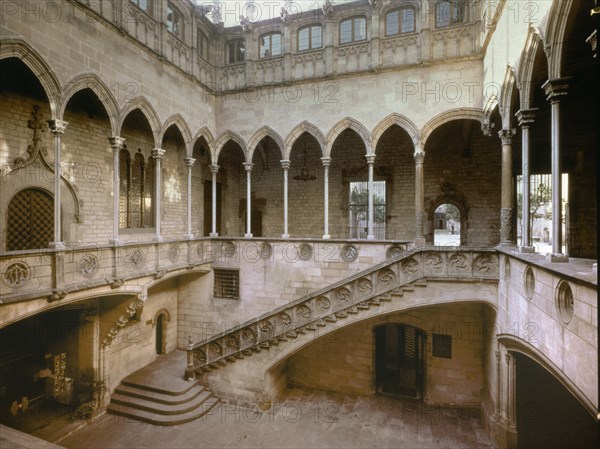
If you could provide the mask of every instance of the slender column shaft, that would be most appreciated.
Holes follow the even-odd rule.
[[[186,239],[192,239],[195,237],[192,233],[192,168],[195,162],[195,158],[186,158],[185,162],[187,169],[187,230]]]
[[[375,155],[367,154],[366,156],[368,167],[368,232],[367,239],[371,240],[375,240],[374,229],[374,167]]]
[[[329,222],[328,218],[329,210],[329,194],[328,196],[329,188],[329,167],[331,162],[331,158],[325,157],[321,158],[324,169],[324,232],[323,239],[330,239],[329,230]]]
[[[554,262],[565,261],[562,249],[563,244],[562,225],[562,160],[560,124],[560,99],[567,95],[569,79],[563,78],[548,81],[542,86],[551,104],[551,154],[552,172],[551,176],[552,180],[552,227],[553,231],[552,240],[552,250],[551,257]]]
[[[516,132],[514,129],[503,129],[498,134],[502,142],[501,203],[501,220],[500,235],[501,245],[506,246],[514,246],[513,227],[514,199],[513,198],[513,170],[512,147],[512,139]]]
[[[125,139],[118,136],[109,137],[110,144],[113,150],[113,225],[113,239],[110,243],[117,244],[119,240],[119,218],[120,200],[120,151],[125,147]]]
[[[521,212],[522,218],[521,245],[520,252],[534,252],[534,248],[531,246],[530,227],[530,184],[529,180],[530,176],[530,150],[529,146],[530,140],[530,127],[534,122],[538,107],[532,109],[522,110],[518,111],[516,115],[522,130],[522,205]]]
[[[288,221],[288,181],[289,169],[291,164],[290,160],[282,160],[281,163],[283,171],[284,185],[284,231],[281,238],[289,238]]]
[[[156,148],[152,150],[152,156],[155,160],[155,199],[154,203],[155,223],[155,239],[159,241],[162,240],[161,233],[161,214],[162,192],[161,167],[161,163],[165,153],[164,149]]]
[[[212,237],[218,237],[217,228],[217,176],[219,169],[219,165],[213,164],[215,165],[210,165],[210,169],[212,176],[212,227],[212,231],[210,235]]]
[[[414,156],[415,160],[415,202],[416,236],[416,243],[422,245],[425,243],[424,232],[424,220],[425,216],[424,197],[424,166],[425,152],[420,149],[416,149]]]
[[[54,241],[50,244],[57,249],[64,249],[65,245],[62,241],[61,203],[61,179],[62,175],[61,146],[61,137],[69,123],[61,120],[53,119],[47,121],[54,138],[54,157],[55,163],[54,172]]]
[[[251,225],[251,175],[253,164],[251,163],[244,163],[244,165],[246,172],[247,201],[246,219],[247,223],[246,227],[247,231],[245,235],[246,238],[252,238]]]

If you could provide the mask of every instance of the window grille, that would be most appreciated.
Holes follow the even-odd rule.
[[[214,269],[214,298],[231,299],[239,299],[239,270]]]
[[[54,205],[53,196],[49,193],[40,189],[25,189],[16,194],[10,201],[7,211],[7,251],[36,249],[49,247],[49,243],[53,240],[54,226]]]
[[[433,333],[432,349],[433,357],[448,358],[448,359],[452,358],[452,336],[450,335],[437,334]]]

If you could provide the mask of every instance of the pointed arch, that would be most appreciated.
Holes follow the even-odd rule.
[[[283,159],[285,145],[283,140],[279,134],[274,130],[268,126],[263,126],[252,135],[247,146],[249,154],[248,155],[248,159],[252,162],[253,155],[257,145],[262,141],[262,139],[268,136],[272,138],[279,148],[281,156]]]
[[[161,144],[161,130],[160,121],[157,113],[153,106],[149,103],[147,99],[143,97],[136,97],[128,102],[125,108],[121,111],[118,129],[117,130],[117,135],[121,134],[123,124],[129,113],[137,109],[141,111],[147,119],[150,125],[153,135],[155,148],[159,148]]]
[[[311,135],[316,140],[320,147],[322,156],[324,155],[326,144],[326,140],[324,135],[317,126],[307,121],[303,121],[292,129],[285,139],[283,159],[289,160],[292,148],[295,142],[302,134],[307,133]]]
[[[532,84],[535,61],[537,52],[540,48],[544,50],[544,40],[539,28],[530,24],[525,46],[520,57],[516,74],[517,81],[520,92],[520,109],[530,109],[533,98],[533,88]]]
[[[207,144],[210,146],[211,144],[214,140],[214,136],[213,134],[207,126],[204,126],[197,131],[192,138],[192,143],[191,147],[193,148],[197,140],[203,137]],[[188,156],[191,157],[191,155]]]
[[[179,130],[183,138],[186,149],[186,156],[190,154],[192,150],[192,145],[191,147],[192,140],[191,131],[187,123],[181,114],[177,113],[172,115],[166,120],[161,129],[160,133],[160,137],[161,145],[165,134],[168,129],[174,124]]]
[[[246,143],[240,135],[230,130],[228,130],[221,135],[211,146],[211,152],[213,156],[213,164],[217,164],[219,155],[224,145],[230,140],[231,140],[238,144],[242,150],[246,159],[246,162],[248,162],[248,155]]]
[[[76,93],[87,88],[94,92],[103,105],[108,115],[111,126],[112,135],[116,135],[119,119],[119,108],[116,99],[106,84],[94,73],[82,73],[70,79],[67,83],[62,95],[59,112],[60,116],[63,117],[69,101]]]
[[[549,79],[556,79],[562,77],[562,68],[564,44],[566,31],[573,7],[575,7],[573,0],[555,0],[552,5],[548,17],[548,21],[545,34],[547,43],[549,47],[548,70]]]
[[[327,145],[325,155],[325,157],[330,157],[332,147],[339,135],[347,129],[351,129],[357,133],[362,139],[365,145],[367,153],[371,152],[370,146],[371,142],[370,134],[366,127],[356,120],[350,117],[346,117],[337,123],[329,132],[326,139]]]
[[[509,129],[513,127],[512,122],[513,118],[511,112],[514,105],[512,104],[513,98],[513,93],[517,82],[514,68],[512,66],[508,65],[506,69],[505,76],[500,91],[500,97],[498,101],[499,112],[502,120],[502,125],[503,129]],[[490,109],[490,116],[493,111],[494,107]]]
[[[461,108],[444,112],[431,119],[423,128],[421,132],[421,148],[425,149],[427,141],[433,131],[445,123],[456,120],[475,120],[483,124],[485,123],[485,115],[481,109],[473,108]]]
[[[418,145],[419,139],[419,133],[418,129],[414,123],[403,115],[396,113],[392,113],[378,123],[371,134],[372,136],[372,153],[375,154],[377,147],[377,143],[382,136],[391,126],[396,125],[403,129],[409,136],[415,147]]]
[[[51,113],[53,118],[62,119],[62,115],[58,116],[61,93],[60,82],[52,69],[40,55],[35,50],[22,40],[18,39],[7,39],[2,41],[0,48],[0,60],[14,57],[19,59],[29,68],[39,81],[43,88],[48,98]]]

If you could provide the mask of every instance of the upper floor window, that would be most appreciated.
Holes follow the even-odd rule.
[[[7,251],[47,248],[54,239],[54,223],[53,219],[54,199],[52,195],[44,190],[35,188],[30,188],[18,192],[10,201],[6,212],[7,226]]]
[[[366,17],[358,16],[360,17],[354,17],[344,20],[340,22],[340,44],[366,40],[367,36],[366,29]]]
[[[227,47],[227,61],[229,64],[238,63],[244,62],[245,58],[245,41],[242,39],[238,39],[228,42]]]
[[[386,26],[385,35],[390,36],[405,33],[415,32],[415,8],[412,6],[406,6],[401,8],[395,9],[387,13],[386,18]]]
[[[269,33],[261,36],[259,40],[259,58],[268,58],[274,56],[278,56],[282,54],[282,37],[281,33],[276,32],[274,33]]]
[[[173,34],[179,37],[183,34],[182,31],[182,16],[178,9],[173,6],[172,4],[168,3],[167,6],[167,29]]]
[[[154,160],[150,157],[147,164],[141,152],[136,153],[132,161],[128,150],[124,149],[120,151],[119,166],[120,187],[119,208],[119,228],[142,228],[154,226],[154,207],[153,203],[154,191]]]
[[[130,4],[131,3],[135,5],[144,11],[148,12],[149,2],[149,0],[130,0]]]
[[[466,21],[467,5],[466,0],[441,0],[436,5],[436,27],[443,27]]]
[[[200,56],[205,59],[208,59],[208,40],[207,36],[204,32],[199,29],[197,31],[197,51]]]
[[[298,32],[298,51],[301,51],[313,49],[322,48],[323,44],[322,33],[322,25],[312,25],[301,28]]]

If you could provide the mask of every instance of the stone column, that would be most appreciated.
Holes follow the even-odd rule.
[[[155,239],[157,241],[162,241],[161,230],[161,214],[162,192],[161,167],[161,163],[164,156],[166,150],[158,148],[152,149],[152,156],[155,160],[155,199],[154,203],[155,221],[155,232],[156,230]]]
[[[108,139],[113,150],[113,206],[113,239],[109,242],[115,245],[119,243],[119,226],[120,194],[120,151],[125,147],[125,139],[118,136],[109,137]]]
[[[186,239],[190,240],[194,238],[194,236],[192,233],[192,168],[195,162],[195,158],[186,158],[185,162],[187,169],[187,233],[185,237]]]
[[[519,110],[516,114],[519,124],[522,129],[522,220],[522,227],[520,252],[527,253],[532,253],[536,251],[531,244],[530,229],[530,185],[529,181],[530,159],[530,154],[529,147],[530,137],[529,132],[530,126],[534,123],[536,114],[539,109],[534,107],[533,109]]]
[[[368,168],[368,231],[367,240],[375,240],[374,231],[374,188],[373,184],[375,155],[367,154],[366,156]]]
[[[252,238],[253,236],[251,232],[251,172],[253,167],[253,163],[243,163],[244,167],[246,171],[246,176],[247,198],[247,209],[246,213],[247,223],[245,238]]]
[[[329,206],[328,196],[329,184],[329,167],[331,162],[331,158],[327,157],[321,158],[324,169],[324,232],[323,239],[330,239],[329,230],[329,222],[328,218]]]
[[[291,164],[291,160],[280,160],[283,169],[284,187],[284,231],[281,238],[289,238],[288,221],[288,179],[289,169]]]
[[[62,250],[66,249],[66,245],[62,240],[61,204],[61,179],[62,175],[61,154],[61,137],[69,123],[61,120],[53,119],[48,121],[49,127],[54,137],[54,221],[54,241],[50,243],[51,247]]]
[[[414,154],[415,162],[415,209],[416,229],[415,244],[418,246],[422,246],[425,244],[424,229],[425,210],[424,203],[424,178],[423,167],[425,156],[425,152],[417,148]]]
[[[500,241],[500,246],[515,246],[515,241],[513,231],[514,203],[513,188],[513,169],[512,146],[512,138],[516,133],[515,129],[502,129],[498,134],[502,142],[501,204]]]
[[[569,85],[570,78],[561,78],[559,79],[549,80],[542,86],[548,99],[551,103],[551,141],[552,183],[552,252],[548,257],[548,261],[553,262],[568,262],[569,258],[562,251],[563,237],[562,230],[562,145],[560,127],[560,98],[566,96]]]
[[[212,176],[212,232],[210,233],[210,237],[218,237],[217,228],[217,192],[216,194],[217,186],[217,176],[219,169],[219,165],[214,164],[209,166]]]
[[[506,407],[505,414],[508,431],[515,434],[517,425],[516,422],[516,360],[514,354],[507,351],[505,355],[506,367]]]

